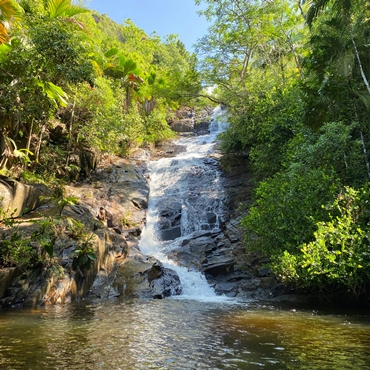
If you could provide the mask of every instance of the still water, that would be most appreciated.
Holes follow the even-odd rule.
[[[370,316],[366,314],[347,314],[336,312],[273,307],[244,302],[204,302],[182,299],[167,299],[163,300],[97,301],[84,301],[64,306],[49,306],[35,310],[18,309],[0,312],[0,369],[109,369],[113,370],[134,369],[333,369],[370,369]]]

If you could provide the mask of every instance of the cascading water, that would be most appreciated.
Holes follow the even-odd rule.
[[[222,187],[219,180],[218,171],[214,160],[207,157],[213,151],[217,135],[227,127],[227,123],[223,119],[222,109],[218,107],[214,110],[209,134],[195,137],[184,137],[175,142],[185,150],[173,158],[163,158],[149,163],[150,179],[150,193],[146,225],[143,231],[140,244],[140,249],[143,253],[153,256],[162,262],[164,266],[176,271],[182,283],[183,291],[181,297],[199,300],[213,300],[217,299],[214,291],[200,272],[178,265],[175,261],[168,258],[167,253],[172,249],[179,246],[185,238],[191,239],[191,234],[207,230],[217,230],[219,226],[219,220],[222,210]],[[163,224],[163,215],[172,217]]]

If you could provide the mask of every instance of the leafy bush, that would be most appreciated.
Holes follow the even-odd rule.
[[[328,207],[330,220],[326,222],[317,222],[317,230],[314,234],[314,240],[308,243],[301,244],[295,254],[285,251],[280,259],[275,259],[274,268],[285,281],[292,281],[302,286],[314,286],[322,289],[335,286],[347,287],[353,293],[357,295],[362,293],[364,287],[370,283],[370,243],[369,236],[370,226],[369,219],[363,215],[370,212],[369,206],[365,199],[369,197],[368,191],[364,189],[358,190],[346,187],[334,202]]]
[[[74,268],[86,269],[90,269],[97,257],[93,244],[94,234],[90,233],[92,234],[86,236],[79,240],[79,244],[77,248],[74,252],[74,256],[73,265]]]
[[[29,237],[25,237],[22,233],[19,227],[18,222],[11,217],[6,217],[4,210],[0,208],[0,214],[1,218],[0,225],[4,227],[7,232],[4,240],[0,240],[0,264],[4,266],[17,266],[22,269],[26,269],[33,266],[39,262],[39,258],[37,249],[31,245],[31,241]]]
[[[14,230],[7,239],[0,241],[0,261],[2,265],[9,266],[16,266],[23,270],[25,270],[30,267],[32,267],[39,262],[39,258],[38,254],[37,249],[33,247],[30,243],[30,238],[24,238],[24,235],[17,230]]]
[[[248,214],[242,221],[242,225],[247,235],[256,234],[259,238],[247,245],[252,244],[273,256],[278,255],[285,250],[292,252],[302,243],[310,241],[316,228],[316,222],[327,219],[327,211],[320,206],[330,202],[339,185],[334,171],[330,170],[325,172],[319,169],[309,169],[302,164],[295,164],[290,166],[288,171],[280,172],[273,177],[261,182],[256,190],[256,199]]]

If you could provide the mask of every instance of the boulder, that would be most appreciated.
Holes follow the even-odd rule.
[[[5,213],[5,217],[17,217],[25,213],[33,210],[40,206],[43,203],[42,196],[48,196],[51,192],[45,185],[41,184],[29,185],[23,184],[13,179],[4,176],[0,176],[0,207]]]
[[[81,149],[78,154],[79,154],[79,158],[80,174],[83,178],[89,176],[92,171],[95,170],[101,158],[101,154],[99,152],[88,149]]]
[[[154,258],[143,255],[140,251],[133,249],[125,260],[119,265],[113,282],[111,288],[116,296],[136,297],[145,298],[161,298],[181,294],[182,289],[179,277],[173,270],[164,268],[162,263]]]
[[[176,118],[180,119],[184,119],[191,118],[194,116],[194,112],[191,108],[187,107],[180,107],[175,113]]]
[[[194,121],[191,117],[190,119],[183,119],[171,122],[171,129],[174,131],[179,133],[194,132]]]
[[[195,133],[198,135],[206,135],[210,133],[210,126],[211,122],[209,121],[202,121],[198,122],[195,122],[194,129]]]
[[[77,183],[72,186],[67,186],[66,188],[68,195],[77,197],[89,210],[93,215],[104,223],[109,228],[114,228],[116,232],[121,233],[126,230],[131,230],[135,234],[140,234],[146,218],[146,211],[148,204],[149,188],[146,173],[146,167],[136,164],[136,162],[125,159],[117,159],[108,166],[103,164],[99,166],[95,172],[91,174],[89,183]]]
[[[19,273],[17,268],[13,267],[9,267],[9,268],[0,269],[0,298],[3,296],[9,284],[12,280]]]
[[[203,262],[202,266],[204,273],[208,274],[212,276],[216,276],[222,274],[228,274],[233,272],[233,268],[235,264],[234,258],[232,254],[232,248],[221,248],[207,255],[206,260]]]

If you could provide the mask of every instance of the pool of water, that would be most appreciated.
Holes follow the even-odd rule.
[[[0,369],[182,369],[370,369],[370,316],[365,313],[357,314],[273,307],[244,302],[203,302],[181,299],[159,300],[99,301],[84,301],[64,306],[49,306],[34,310],[18,309],[0,312]]]

